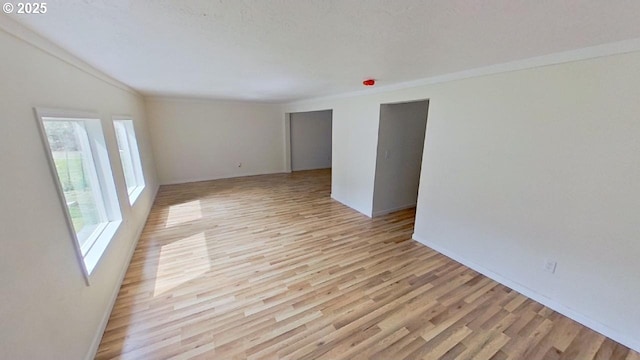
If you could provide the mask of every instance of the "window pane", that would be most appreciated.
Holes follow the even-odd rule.
[[[144,187],[144,179],[139,152],[135,135],[133,120],[126,119],[114,120],[115,132],[124,175],[130,204],[134,203]]]
[[[129,143],[126,123],[123,121],[115,121],[116,136],[121,160],[127,189],[129,194],[138,186],[133,163],[131,147]]]
[[[88,240],[107,220],[92,154],[84,123],[79,121],[44,120],[43,123],[53,157],[58,177],[61,184],[66,202],[83,255],[91,245]]]

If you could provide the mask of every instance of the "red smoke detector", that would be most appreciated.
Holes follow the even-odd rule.
[[[370,87],[375,85],[375,80],[373,79],[366,79],[368,80],[364,80],[363,83],[364,86]]]

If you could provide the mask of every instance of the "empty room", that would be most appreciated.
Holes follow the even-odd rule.
[[[640,360],[640,2],[621,0],[530,1],[322,0],[165,0],[76,0],[32,2],[4,1],[0,21],[0,244],[0,359],[381,359],[516,359]]]

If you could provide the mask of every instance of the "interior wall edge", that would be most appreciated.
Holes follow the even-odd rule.
[[[284,169],[286,173],[292,173],[291,152],[291,113],[287,112],[283,112],[283,133],[284,139],[283,137],[284,142],[283,147],[284,152],[283,155],[283,163]]]

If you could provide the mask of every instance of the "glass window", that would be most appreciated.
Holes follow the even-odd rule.
[[[47,153],[59,192],[60,198],[65,208],[69,226],[74,238],[79,255],[83,261],[83,270],[88,283],[89,277],[117,230],[121,222],[121,212],[100,119],[97,115],[77,113],[70,111],[36,109]]]
[[[108,221],[93,156],[84,122],[75,120],[60,120],[44,117],[43,122],[59,181],[63,191],[67,206],[83,255],[87,253],[91,246],[89,239],[97,237]]]
[[[115,131],[126,185],[130,200],[132,204],[144,187],[144,182],[139,153],[132,120],[114,120]]]

